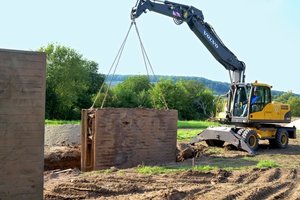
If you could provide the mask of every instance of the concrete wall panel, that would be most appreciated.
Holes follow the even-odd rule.
[[[43,199],[43,167],[44,123],[45,101],[45,84],[46,56],[42,53],[22,51],[8,50],[0,49],[0,163],[0,199]]]
[[[94,131],[91,152],[93,169],[104,169],[113,166],[124,168],[136,166],[140,164],[151,165],[173,162],[176,160],[176,147],[177,125],[177,116],[178,114],[176,110],[166,110],[144,109],[137,108],[133,109],[119,108],[107,108],[103,109],[96,109],[94,113],[94,123],[93,127]],[[83,155],[85,155],[87,151],[83,149]],[[82,148],[87,147],[85,144]],[[83,141],[83,144],[87,143]]]

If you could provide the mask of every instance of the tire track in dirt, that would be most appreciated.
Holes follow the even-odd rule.
[[[300,193],[300,184],[297,169],[287,169],[273,168],[271,169],[253,169],[249,171],[231,171],[221,170],[210,172],[187,171],[177,173],[149,175],[142,175],[135,172],[116,172],[108,174],[102,173],[85,176],[79,176],[71,181],[67,179],[57,184],[51,188],[46,186],[45,195],[45,199],[88,199],[92,198],[117,199],[182,199],[190,200],[191,199],[211,199],[215,200],[220,199],[228,200],[239,199],[243,200],[266,199],[270,200],[279,199],[299,199]]]
[[[222,199],[226,200],[237,199],[272,199],[289,199],[289,195],[291,191],[295,187],[296,183],[295,179],[297,175],[297,171],[293,169],[291,170],[282,170],[277,168],[275,169],[264,169],[262,170],[258,169],[254,169],[247,173],[240,173],[238,172],[233,174],[233,176],[228,180],[230,181],[217,188],[218,192],[225,194]],[[203,197],[210,199],[216,194],[214,190]]]
[[[287,189],[290,184],[287,182],[283,182],[285,183],[269,183],[267,186],[263,185],[264,186],[257,185],[255,189],[250,192],[252,193],[242,198],[249,200],[265,199],[273,195],[274,191],[279,191],[285,189]]]
[[[293,183],[294,185],[292,189],[288,191],[288,194],[289,198],[287,199],[294,200],[300,200],[300,178],[298,174],[299,174],[298,170],[294,169],[293,169],[288,176],[295,181]]]

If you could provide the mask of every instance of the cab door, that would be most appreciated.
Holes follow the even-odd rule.
[[[246,117],[247,115],[247,109],[248,95],[248,91],[246,86],[244,85],[240,86],[237,86],[237,87],[234,94],[234,99],[232,103],[232,116],[235,117]]]

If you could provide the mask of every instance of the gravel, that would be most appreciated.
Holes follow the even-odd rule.
[[[80,125],[68,124],[64,124],[66,125],[50,126],[45,126],[45,145],[48,146],[53,146],[72,145],[77,145],[81,144],[81,134]]]
[[[300,119],[298,119],[288,124],[287,126],[295,126],[297,130],[300,130]]]

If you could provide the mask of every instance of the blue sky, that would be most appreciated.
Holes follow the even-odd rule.
[[[176,2],[194,6],[203,11],[206,22],[210,23],[225,44],[238,58],[246,63],[246,82],[252,82],[256,80],[273,85],[273,89],[286,91],[290,90],[300,94],[300,68],[299,59],[300,53],[299,49],[300,43],[300,1],[294,0],[228,0],[224,1],[214,0],[175,0]],[[107,1],[91,0],[64,1],[54,0],[49,1],[33,0],[21,1],[11,0],[2,2],[0,9],[1,25],[0,40],[1,48],[28,50],[34,50],[51,42],[55,42],[75,49],[86,58],[99,63],[101,73],[107,73],[128,29],[130,22],[130,12],[136,1],[132,0]],[[156,74],[163,75],[198,76],[219,81],[229,82],[228,72],[211,55],[185,23],[178,27],[173,23],[172,19],[153,12],[148,12],[136,20],[146,49]],[[130,35],[117,71],[118,74],[146,74],[143,63],[137,37],[133,30]]]

